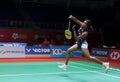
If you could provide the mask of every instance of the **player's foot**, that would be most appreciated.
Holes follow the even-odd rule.
[[[64,70],[67,70],[67,65],[64,64],[64,65],[57,66],[60,68]]]
[[[109,62],[105,62],[104,64],[103,62],[103,65],[107,74],[108,71],[109,69]]]

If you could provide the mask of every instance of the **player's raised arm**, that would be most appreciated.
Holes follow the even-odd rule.
[[[78,19],[72,15],[71,15],[67,18],[72,20],[81,26],[83,23]]]

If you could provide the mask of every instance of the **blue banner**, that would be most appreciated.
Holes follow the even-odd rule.
[[[78,50],[70,54],[73,54],[75,56],[82,56],[83,54],[81,50]]]
[[[92,48],[92,50],[91,55],[96,56],[104,57],[108,57],[109,49],[101,48]]]
[[[26,47],[25,48],[25,54],[50,54],[50,47],[45,47],[47,46],[43,47],[45,46],[41,47],[37,46],[28,46]]]
[[[51,58],[57,57],[60,58],[62,57],[66,57],[66,53],[65,55],[66,50],[71,46],[52,46],[50,47],[51,49],[51,55],[50,53]],[[71,53],[70,57],[74,57],[73,53],[72,55]]]

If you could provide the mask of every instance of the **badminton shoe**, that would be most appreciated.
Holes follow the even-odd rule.
[[[105,62],[107,63],[103,63],[103,65],[107,74],[108,71],[109,69],[109,62]]]
[[[67,65],[64,64],[64,65],[57,66],[60,68],[64,70],[67,70]]]

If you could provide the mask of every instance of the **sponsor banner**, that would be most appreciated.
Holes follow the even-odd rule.
[[[58,57],[58,58],[65,57],[66,57],[66,53],[65,55],[66,50],[71,46],[52,46],[50,47],[51,49],[51,53],[50,54],[51,58]],[[71,53],[70,57],[74,57],[73,53],[72,55]]]
[[[50,55],[50,47],[44,47],[46,46],[41,47],[37,46],[29,46],[25,47],[25,54],[28,55],[45,55],[43,54],[47,55],[46,54]]]
[[[91,55],[94,56],[107,57],[108,57],[109,49],[99,48],[92,48]]]
[[[120,61],[120,50],[114,49],[110,49],[109,54],[108,60],[119,61]]]
[[[0,46],[27,46],[27,43],[21,42],[0,42]]]
[[[72,53],[73,54],[75,55],[73,56],[82,56],[83,54],[81,50],[79,50]]]
[[[8,46],[0,46],[0,58],[24,58],[25,56],[25,47],[20,46],[22,47],[20,47],[16,46],[18,47]]]

